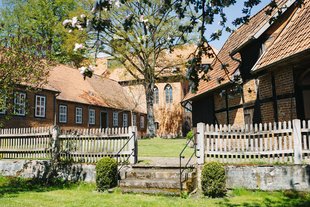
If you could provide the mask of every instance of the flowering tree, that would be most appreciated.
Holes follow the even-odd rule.
[[[154,84],[164,70],[175,66],[174,64],[166,65],[160,65],[159,61],[163,54],[170,53],[176,46],[184,44],[187,40],[183,32],[179,30],[179,26],[188,24],[188,20],[180,20],[174,10],[172,4],[167,1],[164,2],[160,0],[150,1],[130,1],[108,0],[98,0],[92,11],[94,15],[86,17],[81,16],[70,19],[64,22],[68,30],[84,28],[88,28],[89,36],[92,41],[87,45],[83,46],[91,50],[93,49],[96,53],[102,52],[113,56],[115,60],[119,61],[134,78],[141,80],[145,90],[147,107],[148,135],[151,137],[155,136],[155,129],[153,105],[153,98]]]
[[[85,57],[81,50],[73,50],[74,44],[75,42],[84,43],[87,37],[86,32],[81,31],[77,32],[73,31],[69,33],[65,30],[62,24],[63,20],[73,16],[79,13],[86,13],[90,11],[83,8],[92,7],[92,0],[80,0],[82,1],[68,0],[55,1],[47,0],[29,0],[25,1],[17,0],[2,0],[2,7],[0,8],[1,16],[0,20],[1,26],[1,38],[13,37],[17,41],[27,43],[25,46],[33,46],[25,49],[35,51],[39,57],[56,61],[62,63],[67,63],[79,66]]]

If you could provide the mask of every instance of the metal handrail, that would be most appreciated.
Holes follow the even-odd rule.
[[[118,186],[119,184],[120,177],[119,173],[120,175],[120,171],[124,166],[125,164],[123,163],[126,163],[129,159],[135,152],[135,148],[132,149],[132,151],[124,162],[119,162],[119,159],[121,151],[127,146],[130,140],[134,138],[135,140],[135,132],[133,132],[133,135],[127,139],[126,143],[123,145],[121,149],[117,152],[116,157],[118,169],[116,174],[117,182]],[[120,167],[119,168],[119,163],[121,163]]]
[[[194,155],[195,155],[196,158],[199,158],[199,156],[197,156],[197,151],[199,151],[199,149],[197,149],[197,144],[195,140],[194,139],[196,135],[200,133],[197,132],[195,133],[194,133],[192,137],[188,140],[186,144],[180,153],[179,156],[180,178],[180,192],[181,194],[183,189],[182,182],[182,176],[183,172],[187,169],[186,168],[189,164]],[[182,159],[185,159],[185,156],[183,154],[187,147],[188,147],[189,143],[193,141],[194,140],[194,151],[191,155],[187,162],[182,169]]]

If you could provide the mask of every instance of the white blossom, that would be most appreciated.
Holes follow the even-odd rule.
[[[141,15],[140,18],[140,22],[146,23],[147,21],[148,23],[148,19],[144,19],[144,15]]]
[[[72,33],[72,30],[71,29],[67,32]]]
[[[73,17],[72,20],[72,27],[75,27],[78,22],[78,18],[77,17]]]
[[[75,43],[74,51],[77,51],[84,48],[83,44]]]
[[[88,67],[82,66],[84,67],[79,68],[80,73],[83,74],[86,72],[87,68]]]
[[[83,20],[86,16],[85,14],[81,14],[80,16]]]
[[[83,29],[81,25],[78,25],[76,26],[79,30],[83,30]]]
[[[119,0],[115,0],[115,6],[119,8],[121,6],[121,2]]]
[[[63,26],[65,26],[72,23],[72,20],[67,19],[63,21]]]

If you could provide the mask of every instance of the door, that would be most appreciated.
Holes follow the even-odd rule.
[[[101,112],[100,115],[100,127],[103,128],[108,128],[108,113],[106,112]]]

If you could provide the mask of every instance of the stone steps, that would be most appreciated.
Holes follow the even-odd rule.
[[[130,168],[124,173],[120,182],[120,187],[123,193],[138,193],[155,194],[176,195],[180,194],[180,171],[179,167],[175,166],[161,166],[140,165],[136,166],[133,166]],[[196,174],[196,170],[191,167],[186,168],[182,174],[182,187],[183,191],[190,192],[194,190],[195,184]]]

